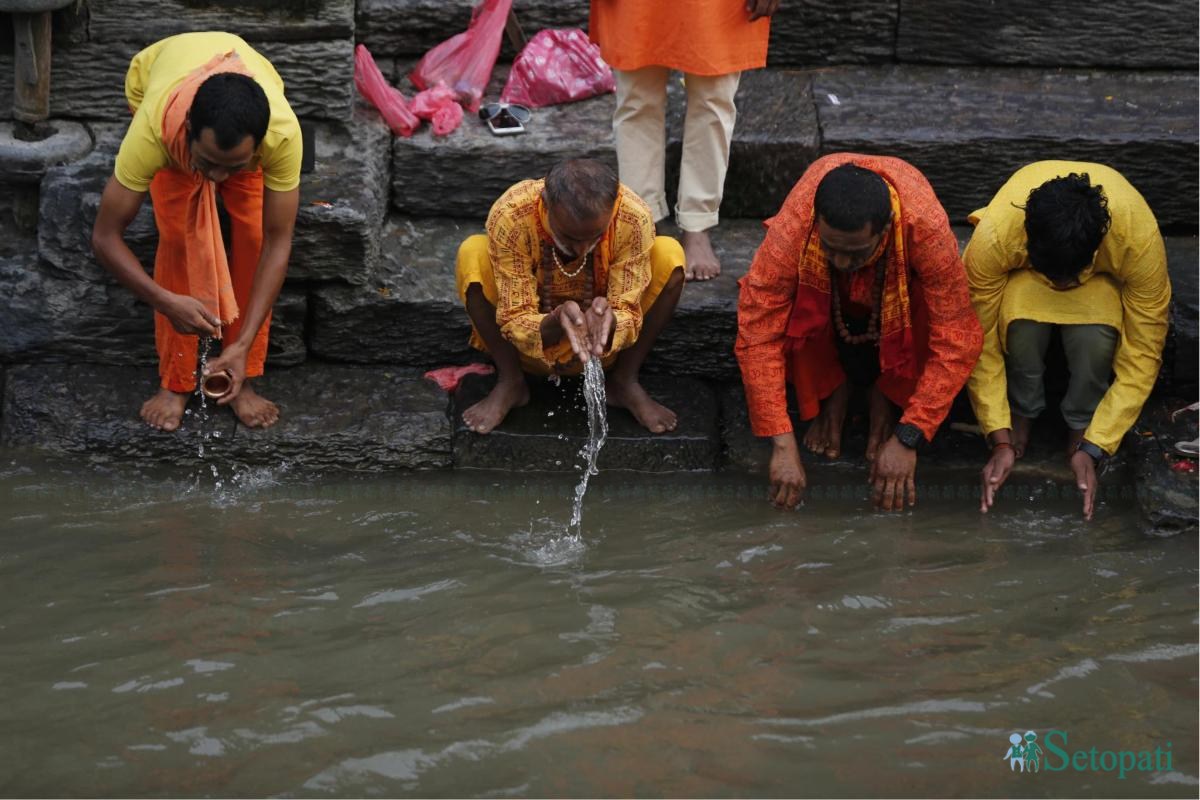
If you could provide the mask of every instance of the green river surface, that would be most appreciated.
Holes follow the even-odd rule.
[[[45,461],[8,450],[0,464],[0,794],[7,796],[698,796],[1197,796],[1197,544],[1194,536],[1146,540],[1129,500],[1104,501],[1091,524],[1079,518],[1079,501],[1050,485],[1019,488],[986,517],[975,509],[973,479],[928,490],[914,512],[877,514],[861,496],[819,490],[797,513],[772,510],[760,481],[738,476],[598,474],[585,497],[581,542],[564,539],[576,476],[469,473],[373,476],[300,474],[279,469],[172,471]],[[1077,770],[1048,750],[1040,773],[1014,771],[1005,757],[1011,733],[1029,730],[1071,754],[1097,747],[1100,765]],[[1159,769],[1104,771],[1104,751],[1157,751]]]

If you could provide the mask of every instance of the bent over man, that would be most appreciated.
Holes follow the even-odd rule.
[[[657,434],[675,429],[676,414],[651,398],[639,382],[639,370],[657,337],[669,322],[683,288],[683,251],[675,239],[655,236],[651,214],[643,201],[620,182],[610,168],[592,159],[559,162],[544,179],[521,181],[497,199],[488,216],[485,235],[470,236],[459,248],[456,272],[458,290],[473,325],[472,345],[489,353],[497,364],[498,382],[488,397],[464,411],[464,422],[476,433],[488,433],[500,424],[511,408],[527,403],[530,395],[523,375],[578,374],[589,359],[598,357],[609,372],[606,387],[608,404],[628,409],[642,426]]]
[[[1033,163],[1015,172],[987,206],[969,217],[977,227],[964,253],[972,300],[985,334],[985,347],[968,385],[975,413],[993,451],[982,475],[981,510],[987,511],[1028,442],[1032,422],[1045,408],[1045,359],[1053,333],[1058,332],[1071,376],[1060,409],[1068,428],[1067,456],[1083,499],[1083,514],[1090,519],[1094,510],[1097,464],[1114,453],[1139,414],[1157,378],[1167,331],[1170,290],[1164,244],[1155,218],[1145,200],[1123,176],[1107,166],[1085,162],[1047,161]]]
[[[262,428],[276,422],[279,410],[244,381],[263,374],[271,310],[286,273],[298,203],[302,145],[299,122],[284,97],[282,81],[270,63],[234,34],[209,32],[175,35],[150,46],[133,57],[126,79],[126,96],[134,116],[101,199],[92,238],[96,257],[117,279],[155,309],[155,330],[161,390],[143,405],[140,416],[153,428],[177,430],[190,394],[194,390],[199,336],[221,338],[221,355],[209,361],[207,372],[229,371],[231,390],[217,402],[231,405],[243,425]],[[123,240],[125,230],[150,192],[159,238],[152,281]],[[232,222],[228,256],[218,219],[218,193]]]
[[[788,413],[786,385],[793,384],[801,419],[812,419],[804,443],[811,452],[838,457],[851,383],[869,391],[870,425],[867,448],[874,503],[885,510],[898,510],[917,501],[914,480],[918,446],[932,438],[977,360],[983,338],[970,303],[965,273],[947,216],[922,173],[898,158],[842,153],[820,158],[805,172],[776,216],[766,222],[767,234],[741,284],[736,352],[742,372],[753,433],[774,440],[770,464],[771,500],[779,507],[796,506],[807,480]],[[893,405],[902,410],[897,425]]]

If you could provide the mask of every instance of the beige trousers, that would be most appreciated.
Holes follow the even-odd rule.
[[[685,75],[687,101],[679,182],[675,215],[678,226],[685,231],[702,231],[717,225],[736,114],[734,99],[740,81],[740,72],[719,76]],[[614,70],[617,94],[613,125],[616,142],[620,180],[647,202],[657,222],[668,216],[665,188],[666,110],[666,85],[670,69],[653,66],[633,71]]]

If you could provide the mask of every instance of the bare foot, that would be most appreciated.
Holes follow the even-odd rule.
[[[1026,450],[1031,433],[1033,419],[1013,414],[1011,416],[1012,443],[1014,452],[1014,457],[1018,459],[1022,458]]]
[[[674,412],[652,399],[637,380],[631,380],[610,376],[606,382],[607,405],[628,409],[640,424],[652,433],[663,433],[675,430],[678,418]]]
[[[1067,446],[1066,454],[1069,459],[1075,453],[1078,446],[1084,436],[1086,429],[1068,429]]]
[[[258,427],[264,428],[269,427],[277,422],[279,417],[279,410],[277,406],[257,393],[250,384],[244,382],[238,396],[230,402],[234,412],[243,425],[253,428]]]
[[[895,415],[891,403],[874,384],[869,393],[869,431],[866,450],[866,457],[867,461],[873,461],[879,449],[892,435],[895,425]]]
[[[530,391],[522,374],[513,380],[500,380],[486,397],[464,411],[462,417],[464,422],[469,429],[478,434],[487,434],[498,426],[512,408],[525,406],[530,401]]]
[[[721,271],[721,265],[712,247],[710,237],[706,231],[694,232],[684,230],[681,234],[681,241],[685,254],[685,279],[689,281],[693,280],[704,281],[709,280],[719,275]]]
[[[151,427],[159,430],[172,431],[176,430],[180,425],[190,394],[174,392],[161,387],[157,393],[143,404],[140,413],[141,418]]]
[[[821,402],[821,409],[818,415],[810,424],[804,438],[804,446],[813,453],[831,458],[840,457],[840,446],[849,397],[849,382],[843,382],[832,394]]]

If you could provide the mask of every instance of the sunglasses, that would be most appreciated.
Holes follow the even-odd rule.
[[[500,120],[506,117],[523,125],[529,122],[532,116],[531,110],[522,104],[496,103],[485,104],[479,108],[478,114],[480,119],[486,121]]]

